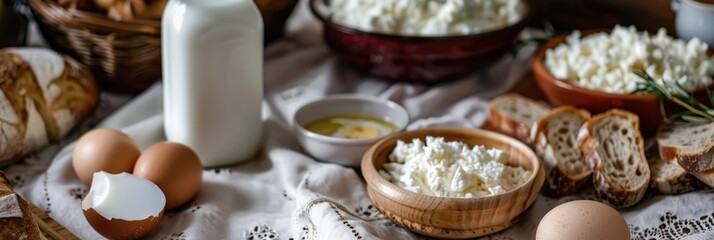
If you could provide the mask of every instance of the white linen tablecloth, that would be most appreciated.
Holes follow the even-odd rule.
[[[487,100],[508,90],[527,71],[534,46],[527,47],[515,55],[506,55],[494,65],[462,79],[429,87],[417,84],[383,82],[354,71],[336,60],[321,40],[320,25],[309,15],[303,2],[291,20],[287,37],[266,49],[264,114],[265,142],[261,153],[254,160],[232,168],[205,170],[203,184],[197,197],[184,207],[167,212],[157,229],[150,234],[150,239],[417,239],[422,238],[390,222],[375,209],[367,196],[364,182],[353,169],[317,161],[301,152],[290,126],[290,118],[298,106],[309,100],[336,93],[355,93],[372,95],[397,102],[405,107],[413,120],[410,129],[436,125],[452,125],[477,128],[485,121]],[[161,86],[157,84],[125,105],[128,97],[103,94],[100,108],[95,115],[64,141],[29,156],[21,162],[6,169],[6,173],[20,193],[81,239],[102,239],[85,221],[79,202],[89,189],[76,176],[71,166],[71,157],[74,141],[81,133],[95,127],[107,127],[119,129],[130,135],[143,149],[155,142],[164,140],[162,121]],[[714,195],[710,189],[677,196],[648,196],[635,207],[621,211],[630,226],[634,239],[714,239]],[[484,239],[532,239],[542,216],[553,207],[570,200],[596,198],[591,187],[576,195],[557,199],[540,196],[520,222],[502,232],[489,236]],[[239,136],[233,144],[241,144]]]

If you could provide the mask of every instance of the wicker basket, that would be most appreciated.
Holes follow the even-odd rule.
[[[53,49],[71,55],[89,67],[96,76],[102,89],[113,92],[134,93],[142,91],[161,77],[161,22],[157,19],[137,19],[120,22],[114,21],[99,13],[65,9],[54,0],[27,0],[43,35]],[[265,24],[265,41],[272,41],[281,35],[286,21],[298,0],[255,0],[261,10]]]

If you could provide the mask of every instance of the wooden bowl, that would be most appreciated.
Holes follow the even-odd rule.
[[[639,116],[641,125],[640,128],[644,134],[654,133],[663,119],[660,109],[659,100],[657,96],[646,94],[617,94],[583,88],[555,78],[545,67],[543,61],[547,50],[555,47],[562,43],[569,34],[566,34],[552,39],[543,45],[536,54],[532,63],[534,75],[537,84],[548,100],[553,106],[570,105],[587,110],[594,114],[601,113],[614,108],[624,109],[633,112]],[[610,29],[593,29],[580,32],[582,37],[596,33],[603,32],[610,32]],[[666,104],[668,112],[677,111],[682,109],[672,104]],[[696,92],[695,96],[700,99],[704,97],[706,100],[706,94],[703,89]]]
[[[365,154],[362,161],[362,172],[368,185],[368,194],[375,207],[388,217],[398,224],[415,232],[433,237],[458,239],[476,237],[491,234],[502,230],[513,224],[517,217],[525,211],[535,200],[544,182],[544,172],[538,159],[532,150],[522,143],[514,139],[501,134],[484,130],[456,128],[431,128],[399,133],[386,138],[372,146]],[[509,153],[511,157],[506,164],[514,166],[521,166],[534,173],[524,185],[505,193],[486,197],[468,198],[455,198],[431,196],[409,191],[395,185],[383,178],[378,172],[387,161],[389,155],[395,147],[397,140],[409,142],[416,137],[424,140],[426,136],[436,136],[443,137],[448,141],[461,141],[471,146],[478,145],[483,145],[488,148],[497,148]]]

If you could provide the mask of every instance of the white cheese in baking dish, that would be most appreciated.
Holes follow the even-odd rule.
[[[426,143],[416,138],[410,144],[398,140],[397,145],[389,157],[390,161],[384,164],[384,169],[379,171],[380,175],[398,186],[410,191],[434,196],[449,197],[478,197],[498,194],[506,192],[524,184],[531,175],[531,172],[520,167],[514,167],[503,164],[509,157],[507,153],[497,149],[488,149],[483,146],[475,146],[471,149],[464,143],[455,141],[447,142],[441,137],[426,137]]]
[[[521,0],[392,0],[330,0],[331,19],[340,24],[365,31],[399,35],[415,35],[428,36],[473,34],[505,27],[516,23],[523,17],[524,7]]]
[[[580,32],[576,31],[566,38],[566,41],[553,49],[547,50],[544,63],[549,72],[556,78],[581,87],[612,93],[626,94],[637,90],[637,81],[642,81],[634,72],[645,70],[661,85],[662,80],[679,83],[684,89],[691,92],[698,88],[710,85],[714,74],[714,60],[707,55],[708,45],[696,38],[692,39],[687,42],[669,37],[664,29],[660,29],[654,37],[645,32],[638,32],[634,26],[628,28],[616,26],[610,34],[600,33],[586,36],[581,38]]]

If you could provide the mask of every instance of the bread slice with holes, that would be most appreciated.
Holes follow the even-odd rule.
[[[701,185],[698,180],[691,175],[686,173],[686,172],[675,160],[663,160],[660,156],[659,152],[655,150],[647,153],[648,163],[650,167],[651,174],[650,183],[650,189],[651,189],[661,194],[673,195],[671,194],[680,194],[696,190]]]
[[[489,107],[489,121],[493,127],[502,132],[515,137],[520,140],[529,144],[532,142],[531,135],[531,128],[536,121],[544,116],[550,111],[550,107],[543,103],[534,101],[517,94],[508,94],[496,98],[491,101]]]
[[[593,172],[593,183],[599,196],[615,207],[629,207],[640,201],[644,195],[648,186],[650,178],[650,170],[644,152],[643,139],[639,130],[639,116],[627,111],[614,109],[604,113],[596,115],[587,121],[582,127],[578,135],[578,144]]]
[[[586,163],[581,151],[577,144],[577,135],[580,128],[590,117],[590,113],[571,106],[563,106],[554,109],[535,123],[532,132],[533,145],[537,153],[541,159],[546,173],[546,182],[544,186],[544,193],[551,196],[559,197],[571,194],[578,190],[589,178],[592,172],[590,167]]]
[[[662,159],[676,159],[685,170],[690,173],[696,173],[708,171],[714,169],[714,122],[710,123],[695,123],[672,125],[665,125],[660,128],[657,135],[657,139]]]

